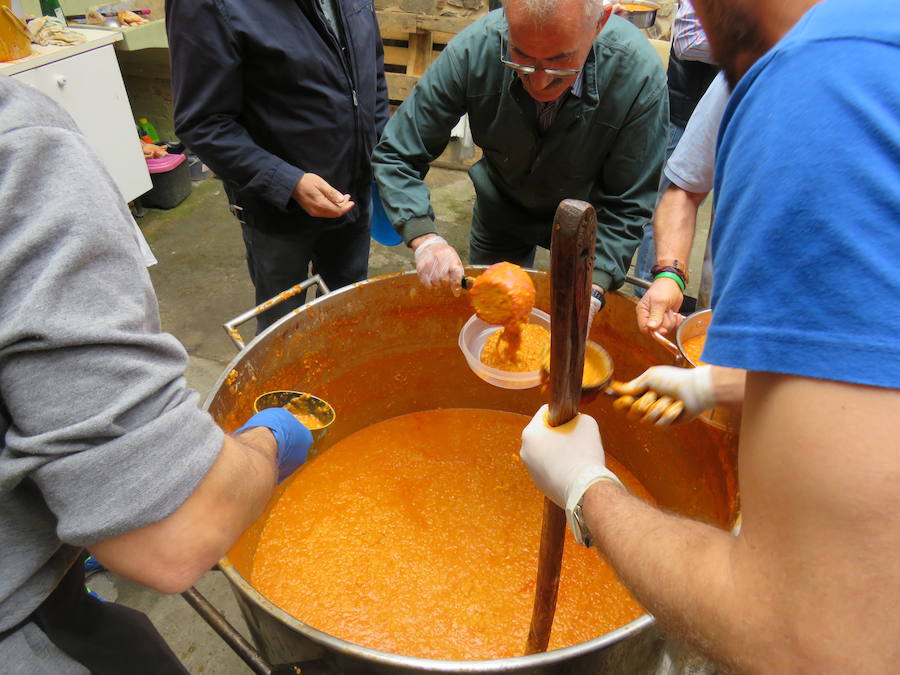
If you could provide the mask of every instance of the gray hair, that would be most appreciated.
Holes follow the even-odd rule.
[[[560,5],[569,0],[514,0],[522,10],[524,14],[533,20],[538,21],[546,21],[552,19]],[[603,0],[581,0],[584,7],[586,19],[593,19],[598,18],[603,6]]]

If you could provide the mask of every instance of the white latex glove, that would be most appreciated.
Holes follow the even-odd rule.
[[[440,286],[450,289],[456,297],[460,294],[463,274],[463,267],[460,259],[454,248],[442,237],[434,235],[417,246],[414,253],[417,272],[421,282],[427,287],[432,288]]]
[[[611,388],[621,397],[615,404],[616,408],[627,412],[630,419],[639,419],[643,422],[666,426],[676,420],[687,421],[716,405],[712,376],[712,366],[703,366],[695,368],[684,368],[669,366],[656,366],[650,368],[637,378],[626,383],[614,383]]]
[[[601,480],[610,480],[623,487],[621,482],[605,465],[605,457],[597,423],[592,417],[580,413],[571,421],[558,427],[550,427],[548,420],[549,405],[544,404],[523,431],[520,455],[538,488],[553,502],[565,510],[571,528],[573,510],[581,500],[588,487]]]

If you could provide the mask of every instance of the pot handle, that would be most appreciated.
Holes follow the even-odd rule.
[[[243,339],[237,330],[237,327],[283,301],[305,290],[315,284],[327,295],[330,291],[320,275],[315,275],[302,282],[280,293],[276,296],[265,301],[254,308],[223,324],[224,329],[240,352],[246,347]]]
[[[625,278],[625,282],[645,289],[649,289],[651,285],[651,282],[645,280],[632,275],[626,274]]]
[[[653,331],[651,335],[655,341],[656,341],[669,351],[679,360],[682,358],[681,352],[677,345],[657,331]]]
[[[300,670],[293,664],[273,665],[266,661],[254,646],[247,640],[227,620],[194,586],[181,594],[185,600],[200,616],[233,650],[247,665],[257,675],[294,675]],[[312,665],[325,665],[320,661],[303,662],[303,668]],[[327,666],[325,672],[333,672]]]

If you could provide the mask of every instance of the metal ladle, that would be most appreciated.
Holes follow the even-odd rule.
[[[588,402],[601,393],[617,396],[610,387],[612,382],[613,362],[607,351],[597,343],[588,340],[585,344],[584,367],[581,386],[581,402]],[[550,379],[550,352],[548,348],[542,356],[541,375],[542,382],[546,384]]]
[[[332,406],[323,399],[305,392],[286,390],[275,390],[261,395],[255,399],[253,406],[254,413],[269,408],[282,407],[295,416],[315,419],[319,423],[319,427],[302,421],[311,431],[314,445],[322,439],[336,419],[336,414]]]

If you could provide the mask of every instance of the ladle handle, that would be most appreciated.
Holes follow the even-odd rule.
[[[330,292],[320,275],[315,275],[282,292],[251,309],[223,324],[224,329],[240,352],[245,348],[245,343],[237,328],[244,323],[276,305],[316,284],[325,295]]]
[[[551,397],[548,420],[553,427],[565,424],[577,415],[581,393],[596,227],[596,214],[591,204],[576,200],[564,200],[558,207],[554,218],[551,246],[551,344],[549,381]],[[545,497],[533,612],[526,647],[526,655],[547,651],[556,605],[566,525],[565,512]]]

